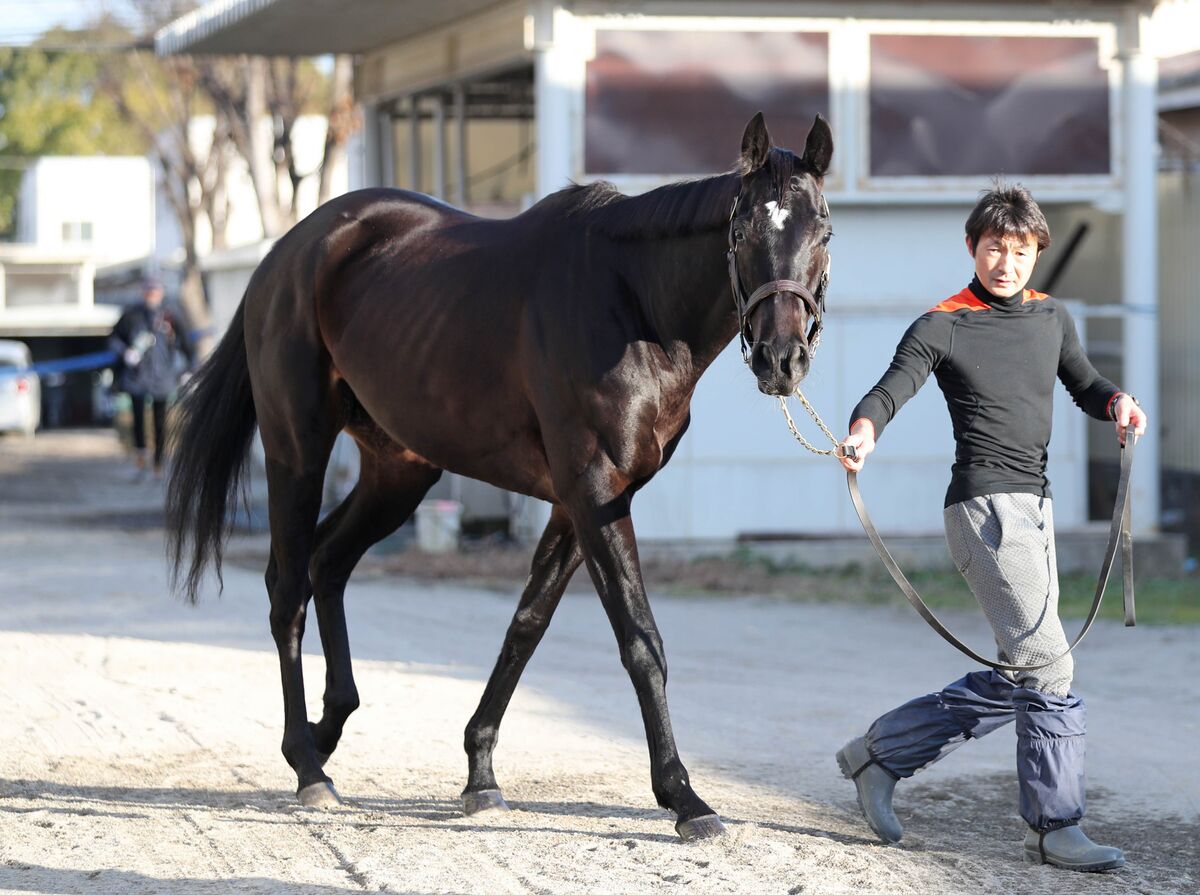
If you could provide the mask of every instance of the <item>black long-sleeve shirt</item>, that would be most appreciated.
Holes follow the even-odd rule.
[[[994,297],[976,278],[969,286],[921,316],[907,329],[885,374],[852,411],[851,424],[864,417],[873,423],[877,439],[904,403],[918,391],[932,371],[946,399],[957,447],[945,506],[990,493],[1019,492],[1051,496],[1045,472],[1052,419],[1052,395],[1056,376],[1063,382],[1076,404],[1092,417],[1109,420],[1119,389],[1097,372],[1082,349],[1074,323],[1065,307],[1049,296],[1029,290],[1009,298]]]

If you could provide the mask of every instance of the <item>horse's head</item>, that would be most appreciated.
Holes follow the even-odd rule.
[[[833,146],[830,127],[818,114],[808,135],[803,156],[773,146],[761,112],[746,126],[739,165],[742,176],[740,189],[730,220],[729,249],[730,278],[739,312],[739,333],[745,357],[757,377],[760,390],[769,395],[790,395],[807,373],[820,332],[830,260],[827,246],[832,235],[828,207],[822,194],[823,179],[829,167]]]

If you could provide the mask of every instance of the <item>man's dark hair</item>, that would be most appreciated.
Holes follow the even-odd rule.
[[[968,218],[965,227],[972,249],[976,249],[981,238],[990,233],[1000,237],[1014,237],[1024,240],[1032,236],[1036,238],[1039,251],[1046,249],[1051,241],[1049,229],[1045,216],[1027,189],[1019,184],[1009,185],[998,179],[991,189],[984,192]]]

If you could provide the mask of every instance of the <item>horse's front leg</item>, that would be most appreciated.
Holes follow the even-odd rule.
[[[723,825],[713,810],[694,792],[674,740],[666,698],[667,665],[662,640],[653,617],[643,583],[632,521],[628,487],[616,495],[605,494],[618,478],[601,470],[585,493],[571,495],[570,512],[583,555],[617,639],[622,663],[631,677],[640,705],[650,752],[652,788],[658,803],[677,814],[676,830],[685,841],[723,834]]]
[[[465,744],[469,765],[468,783],[462,795],[465,813],[469,815],[483,810],[507,808],[494,775],[492,757],[497,743],[499,726],[522,672],[541,640],[572,574],[581,562],[580,552],[567,514],[556,506],[534,553],[530,576],[508,630],[496,664],[477,709],[466,728]]]

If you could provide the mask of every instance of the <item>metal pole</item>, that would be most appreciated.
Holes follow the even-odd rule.
[[[453,92],[455,128],[455,141],[457,149],[454,202],[458,207],[465,207],[468,201],[468,184],[467,180],[468,160],[465,89],[462,83],[454,85]]]
[[[379,112],[378,119],[380,131],[378,147],[379,159],[379,184],[390,187],[397,185],[398,180],[395,157],[396,153],[395,132],[395,106],[386,106]]]
[[[434,131],[433,148],[433,176],[432,195],[444,201],[446,194],[446,176],[445,103],[443,94],[439,92],[432,96],[433,104],[433,127]]]
[[[421,187],[421,151],[420,128],[420,96],[415,94],[409,97],[409,159],[409,182],[406,186],[410,189],[419,191]]]
[[[1150,14],[1130,9],[1118,33],[1122,67],[1124,120],[1122,124],[1124,207],[1122,222],[1123,253],[1122,268],[1122,300],[1128,311],[1122,327],[1124,375],[1121,387],[1137,397],[1151,417],[1154,427],[1138,457],[1131,478],[1134,535],[1150,534],[1158,529],[1160,498],[1160,442],[1156,436],[1169,409],[1159,406],[1158,257],[1157,158],[1157,60],[1147,45]]]
[[[385,185],[383,174],[381,142],[385,130],[382,113],[375,104],[363,104],[362,109],[363,130],[362,137],[363,160],[362,183],[354,186],[371,187]]]

